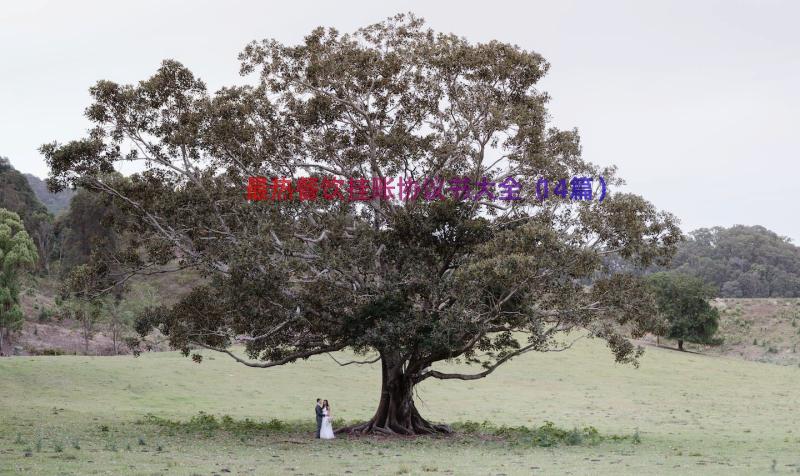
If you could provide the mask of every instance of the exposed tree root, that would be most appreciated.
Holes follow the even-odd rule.
[[[417,436],[448,435],[453,432],[452,428],[444,424],[430,424],[426,427],[406,428],[394,425],[387,427],[382,427],[377,425],[372,421],[368,421],[335,430],[335,434],[346,434],[352,436],[368,436],[372,435],[385,436]]]
[[[449,425],[430,423],[417,414],[406,424],[402,424],[397,421],[389,421],[384,419],[381,425],[379,419],[374,418],[368,421],[345,427],[336,430],[335,434],[347,434],[353,436],[365,436],[369,435],[390,436],[450,435],[453,431]]]

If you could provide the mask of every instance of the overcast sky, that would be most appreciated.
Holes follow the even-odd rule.
[[[48,170],[36,148],[44,142],[77,139],[89,127],[82,110],[89,104],[88,87],[101,78],[130,83],[149,77],[166,57],[180,60],[213,89],[239,81],[237,55],[248,41],[271,37],[287,43],[298,43],[312,28],[323,24],[347,32],[397,13],[411,11],[425,18],[434,30],[456,33],[476,43],[496,39],[541,53],[552,65],[541,87],[552,95],[550,109],[555,126],[580,129],[585,159],[600,164],[616,164],[629,189],[680,217],[685,232],[699,227],[761,224],[800,243],[800,222],[795,215],[800,169],[798,134],[800,106],[800,2],[762,1],[505,2],[496,0],[447,2],[249,1],[65,1],[4,0],[0,12],[0,155],[9,157],[17,169],[44,177]]]

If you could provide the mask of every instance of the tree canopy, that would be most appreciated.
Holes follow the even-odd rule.
[[[473,379],[485,377],[510,359],[526,352],[564,350],[580,335],[605,339],[618,362],[633,362],[640,351],[627,339],[649,330],[656,307],[641,279],[604,269],[602,256],[612,253],[643,264],[666,262],[681,236],[674,218],[634,194],[612,193],[601,202],[535,197],[533,186],[538,178],[603,177],[610,188],[620,183],[614,167],[600,167],[582,159],[578,131],[557,129],[548,124],[547,95],[535,86],[550,66],[539,54],[497,41],[474,44],[456,35],[432,32],[415,16],[401,15],[347,34],[318,27],[294,47],[271,39],[249,44],[240,55],[242,73],[251,83],[208,92],[204,83],[178,62],[167,59],[152,77],[133,86],[100,80],[93,88],[87,115],[95,125],[87,137],[62,144],[50,143],[41,148],[50,166],[52,191],[74,183],[111,198],[121,211],[117,225],[136,238],[114,258],[124,276],[170,266],[199,268],[209,280],[174,306],[157,308],[138,323],[142,334],[156,326],[188,355],[193,348],[214,349],[250,366],[266,368],[344,349],[371,356],[341,364],[381,360],[382,392],[375,416],[353,431],[414,434],[448,430],[428,422],[415,410],[413,386],[427,379]],[[511,176],[523,185],[519,200],[500,203],[484,200],[296,200],[261,202],[245,201],[245,186],[251,176],[349,179],[353,177],[462,177],[499,182]],[[453,358],[480,367],[473,372],[453,373],[436,369],[435,363]],[[140,162],[143,171],[125,179],[109,175],[117,162]],[[230,350],[235,343],[245,344],[245,355]]]
[[[713,284],[721,297],[800,297],[800,248],[791,243],[790,240],[760,226],[749,226],[738,225],[728,228],[719,227],[698,229],[690,233],[687,240],[680,245],[670,268],[680,273],[698,276],[704,281]]]
[[[113,229],[114,223],[112,216],[119,211],[108,197],[82,189],[78,189],[71,201],[68,208],[59,217],[56,224],[56,232],[60,241],[61,253],[60,267],[62,276],[66,277],[70,271],[81,265],[89,263],[93,253],[102,254],[107,257],[113,254],[124,239]]]
[[[20,276],[22,271],[35,265],[38,259],[35,245],[25,230],[23,223],[17,214],[0,207],[0,351],[2,351],[4,332],[18,330],[24,320],[18,302]]]
[[[708,301],[716,295],[714,287],[693,276],[675,273],[659,272],[646,277],[656,296],[659,313],[666,319],[667,324],[661,335],[678,341],[679,350],[683,350],[683,341],[706,344],[710,344],[715,342],[713,338],[718,328],[719,311]]]

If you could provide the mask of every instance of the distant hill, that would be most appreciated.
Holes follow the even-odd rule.
[[[16,212],[22,219],[27,229],[31,235],[34,228],[34,223],[42,219],[41,214],[47,215],[48,211],[44,204],[39,200],[29,184],[27,179],[11,165],[9,159],[0,156],[0,207]]]
[[[30,187],[38,198],[47,208],[52,214],[57,215],[62,211],[67,209],[72,199],[76,192],[68,188],[55,194],[49,192],[45,181],[31,174],[23,174],[27,180]]]
[[[53,231],[53,218],[47,208],[37,197],[24,175],[15,169],[7,158],[0,157],[0,208],[4,208],[17,213],[23,221],[25,228],[36,244],[39,255],[39,265],[41,270],[48,271],[50,254],[53,252],[55,243]]]
[[[699,229],[690,233],[687,240],[680,245],[677,253],[669,268],[677,272],[695,275],[716,286],[721,297],[800,297],[800,249],[789,240],[761,226],[747,226],[737,225],[729,228],[716,227]]]

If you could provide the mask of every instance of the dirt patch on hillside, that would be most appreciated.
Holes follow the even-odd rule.
[[[59,324],[26,322],[23,330],[15,339],[14,347],[16,347],[18,355],[40,355],[46,353],[60,354],[113,355],[130,353],[124,344],[119,343],[116,353],[114,347],[113,340],[101,332],[95,334],[88,341],[88,348],[84,339],[79,330],[74,328],[75,323],[69,322],[63,322]]]

